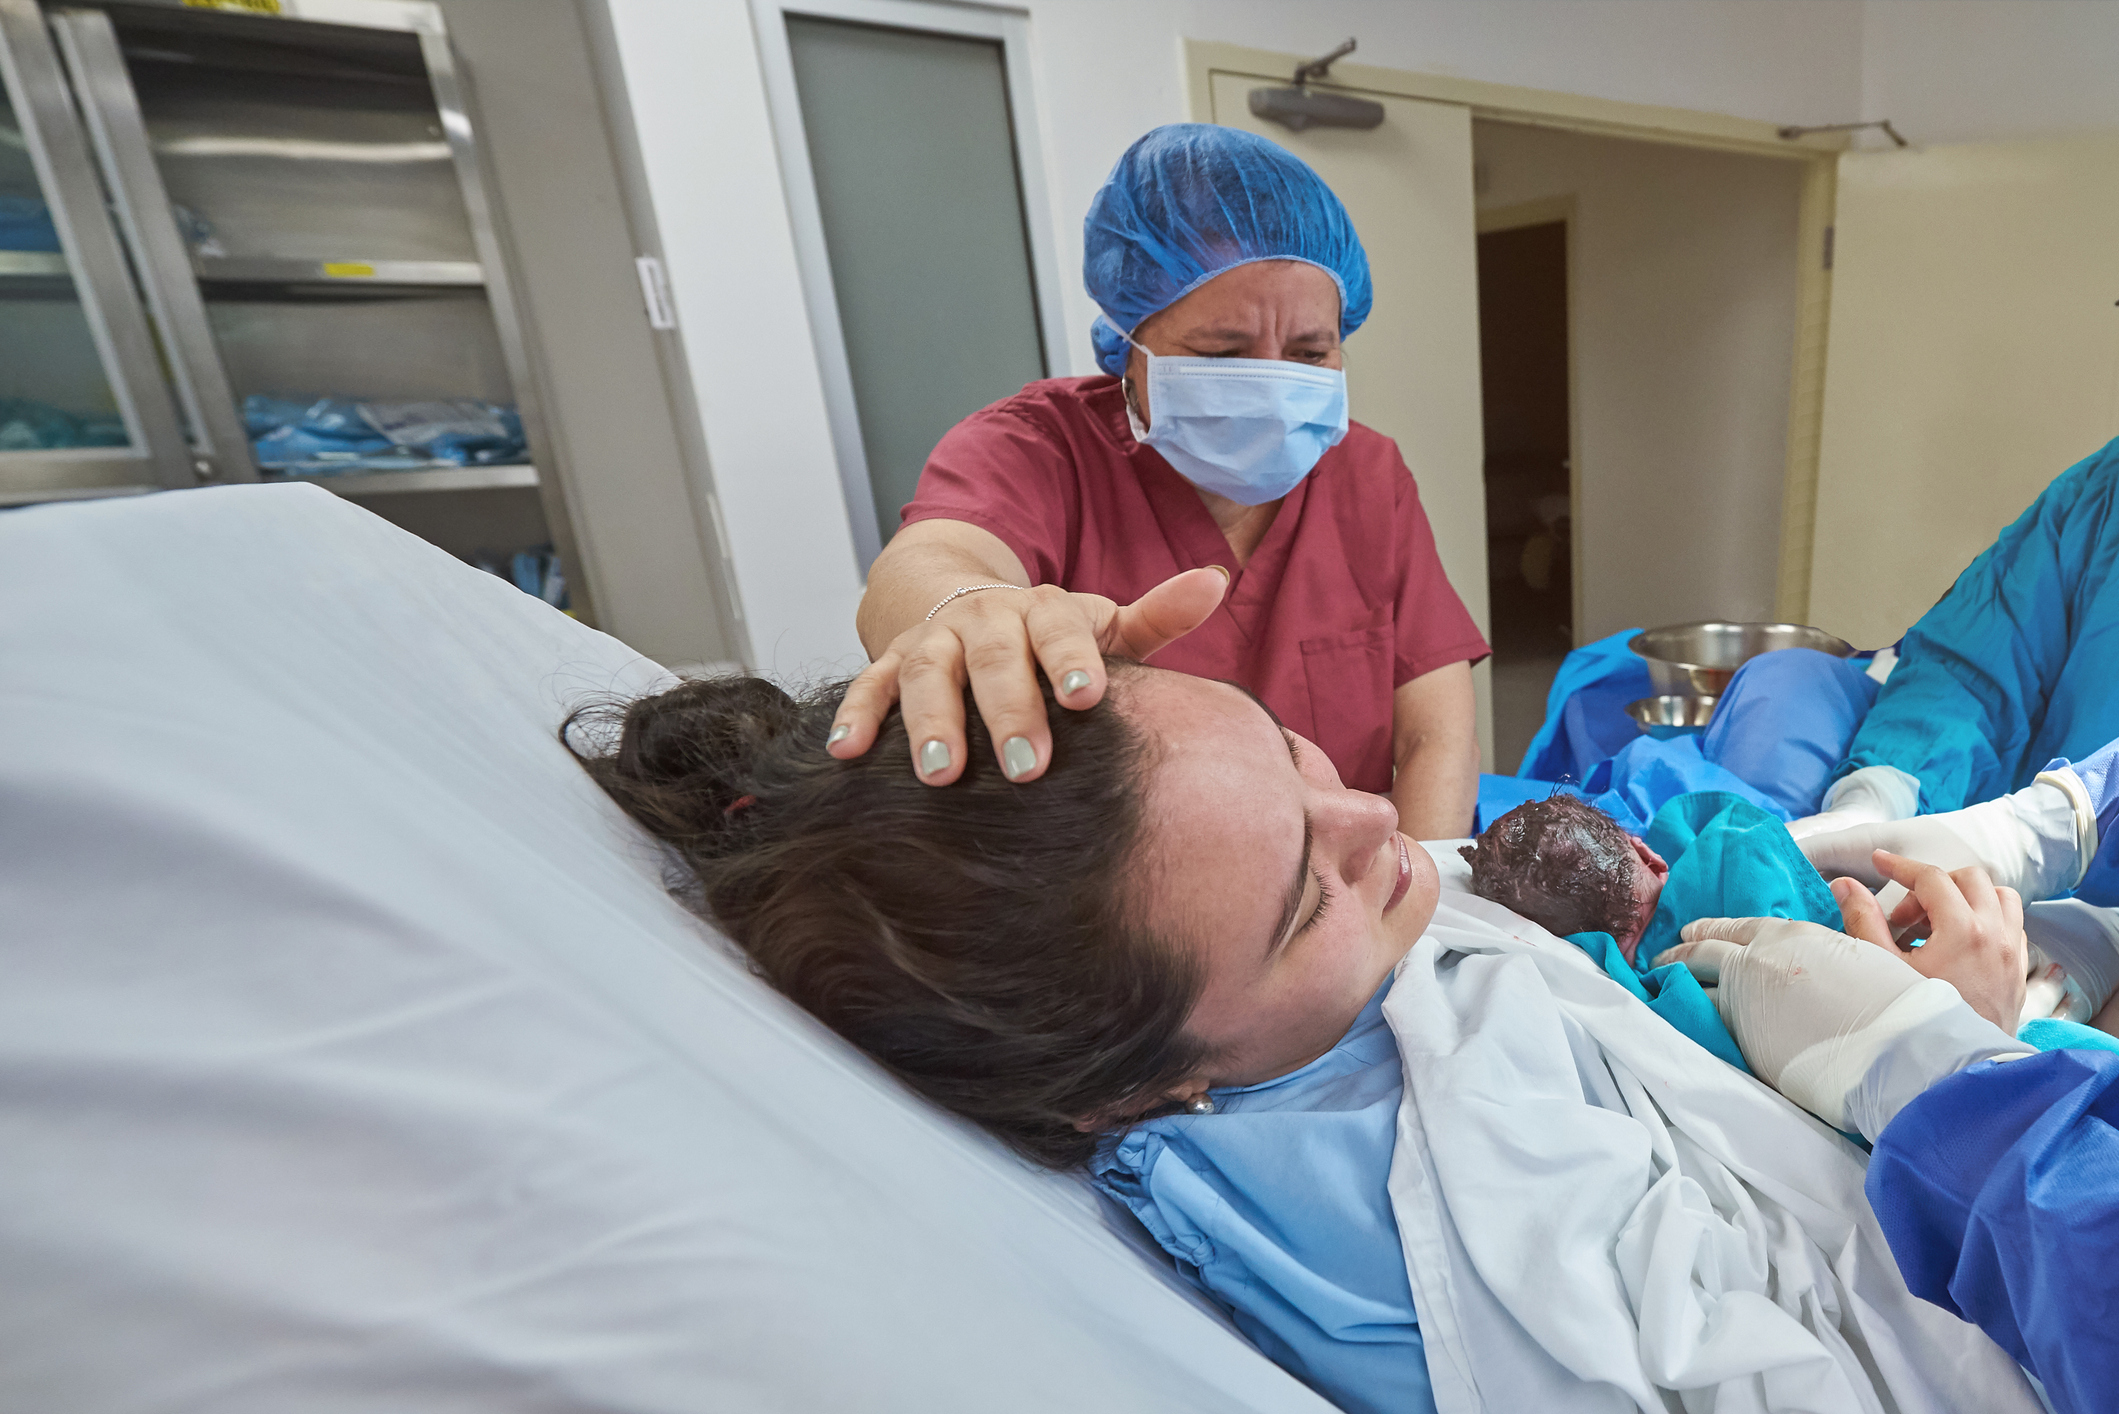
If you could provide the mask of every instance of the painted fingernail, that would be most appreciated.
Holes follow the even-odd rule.
[[[1037,760],[1035,748],[1026,737],[1016,736],[1007,740],[1004,744],[1002,753],[1005,773],[1012,780],[1019,780],[1035,768]]]
[[[931,776],[946,770],[951,763],[951,752],[947,743],[939,739],[931,739],[920,748],[919,759],[920,773],[924,776]]]
[[[1067,696],[1072,696],[1086,689],[1091,683],[1091,676],[1085,670],[1074,670],[1067,673],[1061,681],[1061,694]]]
[[[827,748],[835,745],[849,737],[852,731],[851,725],[841,724],[832,728],[827,739]]]

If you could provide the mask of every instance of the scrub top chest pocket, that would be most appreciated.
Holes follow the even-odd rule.
[[[1315,742],[1341,767],[1343,782],[1358,789],[1387,793],[1392,782],[1392,720],[1394,633],[1389,608],[1379,608],[1359,627],[1301,640],[1298,645],[1308,690]]]

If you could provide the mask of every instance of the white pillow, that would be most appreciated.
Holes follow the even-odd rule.
[[[1327,1407],[1196,1307],[1108,1230],[1083,1195],[916,1100],[754,978],[661,888],[659,857],[556,742],[560,716],[593,693],[636,693],[664,675],[624,647],[319,489],[247,486],[0,514],[0,1409],[61,1411],[607,1410],[1312,1410]]]

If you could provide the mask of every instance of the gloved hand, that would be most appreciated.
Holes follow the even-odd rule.
[[[1886,872],[1913,890],[1907,910],[1924,914],[1933,931],[1928,945],[1908,955],[1897,950],[1877,902],[1860,886],[1843,879],[1833,885],[1851,936],[1803,921],[1758,918],[1697,920],[1682,930],[1685,941],[1655,962],[1683,961],[1702,983],[1714,987],[1717,1008],[1756,1075],[1837,1128],[1854,1128],[1873,1140],[1905,1104],[1935,1081],[1980,1060],[2030,1052],[2010,1034],[2023,1000],[2025,952],[2020,901],[1975,870],[1949,876],[1936,867],[1884,855]]]
[[[1886,950],[1806,921],[1750,918],[1702,920],[1685,928],[1686,941],[1656,962],[1682,960],[1701,982],[1714,985],[1717,1008],[1756,1076],[1837,1129],[1858,1131],[1873,1141],[1895,1114],[1927,1085],[1978,1060],[2029,1050],[1971,1010],[1949,982],[1924,977]]]
[[[1875,888],[1885,881],[1871,858],[1879,848],[1950,869],[1978,865],[1998,884],[2034,901],[2069,894],[2081,880],[2100,843],[2096,815],[2086,789],[2072,771],[2064,768],[2040,775],[2032,785],[2013,794],[1948,813],[1859,826],[1799,838],[1799,847],[1825,877],[1851,876]]]
[[[1880,765],[1860,768],[1834,783],[1824,794],[1820,813],[1789,822],[1790,835],[1799,841],[1817,834],[1909,818],[1918,813],[1919,779],[1895,767]]]

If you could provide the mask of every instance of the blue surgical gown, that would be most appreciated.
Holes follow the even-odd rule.
[[[1933,1086],[1893,1119],[1875,1145],[1866,1189],[1910,1289],[1977,1324],[2037,1376],[2060,1414],[2086,1414],[2119,1406],[2119,1055],[2111,1038],[2060,1022],[2032,1022],[2020,1034],[2031,1044],[2071,1046],[2028,1058],[1976,1065]],[[2119,740],[2078,758],[2041,762],[2038,770],[2070,765],[2087,788],[2100,824],[2101,847],[2075,897],[2099,906],[2119,906]]]
[[[2119,741],[2113,741],[2073,762],[2063,758],[2046,763],[2042,770],[2069,767],[2085,785],[2098,819],[2100,844],[2073,896],[2098,907],[2119,907]]]
[[[1920,778],[1922,811],[1945,812],[2023,788],[2051,758],[2084,756],[2119,736],[2119,439],[2058,477],[1910,630],[1899,649],[1899,660],[1836,774],[1871,765],[1890,765]]]
[[[1877,1139],[1866,1182],[1867,1193],[1911,1291],[1976,1324],[2040,1379],[2059,1414],[2090,1414],[2119,1407],[2119,1053],[2082,1049],[1979,1064],[1939,1082],[1907,1106]]]

